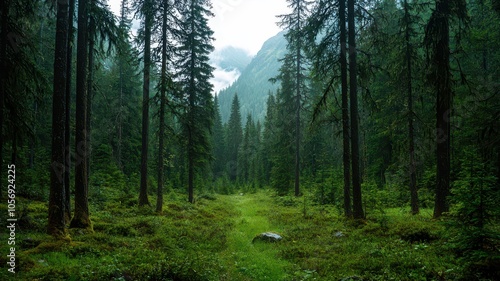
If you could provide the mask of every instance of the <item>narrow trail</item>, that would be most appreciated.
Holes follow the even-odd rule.
[[[270,280],[274,281],[286,279],[285,268],[292,266],[289,262],[279,259],[278,255],[279,251],[279,243],[252,243],[252,239],[258,234],[268,231],[280,232],[282,230],[271,224],[268,219],[269,212],[272,212],[272,200],[267,194],[259,192],[255,194],[235,195],[228,196],[223,200],[227,200],[228,204],[232,204],[239,213],[235,218],[235,227],[228,235],[227,240],[228,246],[226,250],[223,254],[224,258],[228,259],[226,264],[232,264],[235,266],[230,270],[231,280]]]

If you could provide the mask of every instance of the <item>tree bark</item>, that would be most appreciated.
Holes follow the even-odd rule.
[[[162,49],[161,84],[160,109],[159,119],[160,117],[159,128],[159,141],[158,164],[158,178],[157,197],[156,212],[161,213],[163,204],[163,193],[164,171],[164,145],[165,123],[165,107],[167,75],[167,28],[168,6],[168,0],[163,0],[163,11],[162,34]]]
[[[88,36],[88,62],[87,89],[86,116],[87,136],[86,140],[87,144],[86,167],[87,167],[87,184],[90,185],[90,179],[91,167],[90,162],[92,153],[91,138],[91,126],[92,110],[93,86],[93,81],[95,60],[94,57],[95,52],[94,48],[95,48],[96,25],[94,16],[90,14]],[[95,8],[96,2],[95,0],[91,0],[91,9]]]
[[[149,130],[149,104],[150,82],[151,39],[151,27],[152,19],[150,8],[150,2],[145,0],[145,39],[144,56],[143,101],[142,124],[142,140],[141,163],[141,176],[139,200],[139,206],[150,205],[147,194],[148,188],[147,184],[148,172],[148,152]]]
[[[355,17],[355,0],[347,0],[348,12],[347,16],[348,20],[349,54],[350,101],[351,121],[351,134],[352,168],[353,202],[353,217],[356,219],[360,219],[364,218],[364,213],[362,205],[361,179],[359,157],[359,129],[358,112],[357,89],[357,61]]]
[[[65,150],[67,154],[65,158],[65,166],[66,168],[64,176],[65,188],[65,208],[66,206],[65,215],[66,223],[70,223],[71,219],[71,199],[70,182],[71,160],[70,148],[71,148],[70,140],[71,136],[70,132],[71,126],[71,116],[70,118],[71,110],[71,94],[72,72],[72,68],[74,29],[73,25],[75,8],[75,0],[69,0],[69,26],[67,50],[67,78],[66,82],[65,103],[66,107],[65,126]]]
[[[296,38],[297,42],[296,59],[296,102],[295,131],[296,129],[295,144],[295,196],[300,196],[300,134],[301,134],[300,127],[300,120],[301,98],[301,93],[300,89],[301,85],[301,48],[302,46],[301,41],[302,39],[300,35],[301,31],[301,16],[300,11],[301,1],[299,0],[297,3],[297,28],[296,32],[298,32]]]
[[[448,206],[447,197],[449,193],[450,175],[450,126],[451,104],[451,76],[449,60],[450,58],[449,35],[449,21],[450,9],[448,0],[437,0],[434,14],[437,27],[434,62],[436,70],[436,81],[435,85],[436,89],[436,140],[437,148],[436,152],[437,160],[437,181],[435,203],[434,214],[434,218],[438,218],[444,213],[448,211]]]
[[[78,7],[78,29],[77,52],[76,94],[76,112],[75,153],[76,157],[75,170],[75,207],[74,216],[69,227],[76,228],[91,228],[91,224],[89,216],[88,199],[87,160],[88,155],[87,138],[88,133],[86,124],[87,94],[88,40],[88,17],[89,9],[88,0],[80,0]]]
[[[8,14],[8,5],[7,0],[2,0],[1,5],[2,12],[0,40],[1,44],[0,49],[0,54],[1,66],[3,70],[7,69],[7,52],[6,54],[7,46],[7,36],[8,24],[7,20]],[[0,75],[0,138],[0,165],[3,169],[3,151],[4,137],[3,133],[4,115],[4,103],[7,87],[6,88],[7,78],[7,71],[2,71]],[[3,181],[0,181],[0,199],[2,195],[3,185]]]
[[[349,133],[350,129],[349,118],[349,105],[347,63],[347,48],[346,44],[347,40],[346,35],[346,0],[339,0],[339,19],[340,39],[340,64],[341,68],[342,114],[343,144],[343,165],[344,187],[344,208],[345,216],[349,218],[352,217],[352,212],[350,190],[350,167],[351,163],[350,158],[350,137]]]
[[[65,146],[65,101],[66,79],[68,32],[68,0],[59,0],[57,4],[56,37],[54,67],[53,89],[52,128],[52,150],[50,175],[51,181],[48,211],[48,224],[47,233],[57,238],[61,238],[66,236],[65,219],[65,188],[64,184],[65,162],[66,153]]]
[[[416,181],[416,173],[415,150],[415,145],[414,130],[413,119],[414,115],[413,110],[413,102],[412,79],[412,62],[411,53],[410,30],[410,16],[408,8],[408,1],[406,0],[404,2],[405,32],[406,63],[407,73],[407,81],[408,107],[409,152],[409,171],[410,183],[411,205],[411,212],[414,216],[419,213],[418,197]]]

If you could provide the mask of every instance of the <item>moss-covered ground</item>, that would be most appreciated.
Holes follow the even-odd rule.
[[[307,197],[277,197],[270,191],[261,191],[252,194],[218,195],[199,196],[195,204],[186,203],[185,195],[171,192],[165,198],[164,213],[156,214],[153,207],[137,208],[134,196],[115,198],[91,203],[94,233],[70,228],[70,241],[56,241],[46,234],[47,203],[19,199],[18,207],[22,215],[16,234],[16,274],[7,272],[8,232],[2,231],[0,235],[0,280],[236,280],[357,280],[422,280],[455,280],[459,269],[443,238],[446,229],[440,222],[432,220],[430,210],[423,210],[422,214],[412,217],[407,209],[388,209],[369,214],[366,221],[345,220],[334,206],[326,205],[312,205]],[[252,243],[253,236],[266,231],[281,233],[284,239],[277,243]],[[5,223],[7,210],[2,205],[0,219]],[[156,198],[150,197],[152,203]]]

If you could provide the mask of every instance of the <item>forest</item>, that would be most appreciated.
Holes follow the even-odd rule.
[[[285,48],[266,54],[267,61],[276,54],[279,71],[271,76],[253,62],[250,74],[239,85],[250,87],[231,93],[229,119],[222,118],[219,97],[226,100],[231,87],[216,93],[211,82],[215,68],[210,59],[216,38],[209,22],[216,10],[211,0],[121,0],[120,14],[113,13],[107,0],[1,0],[0,9],[0,200],[0,280],[308,280],[500,280],[500,0],[285,0],[290,13],[275,16],[286,42]],[[263,90],[263,81],[269,81],[275,90]]]

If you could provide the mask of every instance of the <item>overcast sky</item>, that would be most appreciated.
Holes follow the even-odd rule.
[[[212,0],[215,17],[210,19],[210,25],[214,32],[214,36],[216,39],[214,43],[215,48],[218,49],[229,45],[242,48],[248,51],[251,55],[255,55],[261,47],[264,41],[278,33],[280,30],[276,24],[277,20],[276,15],[287,13],[288,11],[286,0]],[[112,11],[118,14],[120,6],[121,0],[109,0]]]
[[[255,55],[260,49],[265,41],[278,33],[281,29],[275,24],[278,20],[277,15],[289,13],[286,0],[212,0],[214,17],[209,20],[209,24],[214,32],[215,41],[213,42],[216,50],[219,50],[227,46],[232,46],[244,49],[251,55]],[[212,81],[216,92],[225,87],[229,86],[240,74],[236,72],[226,72],[217,67]],[[110,8],[115,14],[119,14],[121,0],[109,0]],[[134,26],[138,25],[135,22]]]
[[[288,13],[287,5],[285,0],[213,0],[213,10],[215,17],[210,20],[210,24],[215,33],[213,34],[216,39],[214,43],[216,49],[230,45],[246,49],[251,55],[255,55],[260,49],[264,41],[277,34],[281,30],[276,24],[277,20],[276,15]]]

